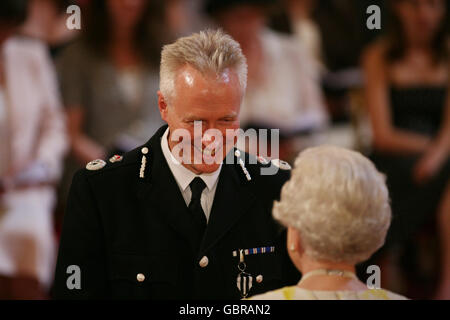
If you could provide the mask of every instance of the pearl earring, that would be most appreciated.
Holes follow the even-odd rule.
[[[296,248],[294,244],[293,243],[290,247],[290,251],[296,251]]]

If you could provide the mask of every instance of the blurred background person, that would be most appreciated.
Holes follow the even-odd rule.
[[[295,2],[309,2],[309,6],[306,6],[306,10],[313,21],[317,24],[321,37],[321,45],[323,54],[323,58],[330,72],[339,72],[359,68],[359,58],[366,45],[379,35],[385,26],[386,12],[384,4],[386,0],[361,0],[357,1],[349,0],[289,0]],[[380,7],[381,11],[381,21],[382,30],[373,30],[367,29],[366,22],[369,15],[365,12],[370,5],[376,5]]]
[[[245,129],[251,128],[258,129],[280,129],[280,145],[279,158],[288,159],[295,155],[300,147],[299,143],[304,145],[317,143],[316,138],[327,126],[328,118],[320,88],[319,69],[318,64],[300,44],[292,37],[275,32],[266,27],[267,18],[272,7],[279,4],[274,0],[255,0],[237,1],[207,0],[205,4],[205,11],[213,17],[217,24],[239,42],[247,59],[248,67],[248,85],[241,111],[241,127]]]
[[[189,35],[195,32],[203,30],[212,23],[202,9],[203,0],[166,0],[166,23],[169,28],[173,38],[176,38]]]
[[[317,0],[284,0],[283,3],[286,9],[293,34],[309,53],[309,55],[315,59],[319,65],[323,68],[322,36],[318,25],[314,18],[313,14],[317,4]]]
[[[369,16],[366,12],[369,5],[378,5],[381,9],[381,26],[385,26],[384,0],[284,0],[288,5],[289,14],[295,37],[309,46],[315,55],[319,54],[324,66],[322,81],[322,86],[333,126],[338,130],[334,130],[333,135],[341,137],[344,144],[350,147],[353,142],[351,122],[353,116],[352,96],[360,91],[363,86],[363,78],[359,63],[360,55],[364,47],[380,34],[382,30],[369,30],[366,25],[366,21]]]
[[[84,20],[81,37],[63,51],[57,60],[57,64],[63,100],[68,115],[68,127],[71,144],[71,153],[66,165],[64,181],[60,198],[64,203],[72,176],[76,169],[95,159],[102,159],[131,150],[136,146],[145,142],[162,124],[157,106],[156,92],[159,85],[159,59],[161,47],[169,31],[163,33],[165,12],[164,1],[158,0],[100,0],[88,2],[83,14]]]
[[[392,274],[391,280],[400,279],[412,272],[417,286],[423,278],[419,273],[413,274],[421,268],[420,261],[429,264],[433,257],[429,255],[430,249],[419,247],[420,233],[428,223],[437,223],[440,237],[441,265],[434,273],[441,271],[440,279],[438,298],[450,299],[450,163],[449,154],[450,138],[449,53],[448,23],[446,0],[389,0],[388,4],[392,18],[387,35],[369,47],[362,58],[366,81],[365,101],[370,115],[374,139],[373,144],[374,150],[372,158],[379,169],[387,174],[390,192],[392,199],[393,219],[387,242],[390,252],[395,254],[391,263],[395,265],[410,247],[409,263],[400,272]],[[429,285],[433,283],[430,277],[424,277],[425,282]],[[421,292],[411,293],[423,298],[423,286]],[[388,271],[389,264],[383,266]],[[421,252],[428,254],[420,257]]]
[[[21,34],[34,38],[39,39],[47,44],[50,48],[51,53],[53,57],[57,55],[63,47],[64,47],[74,39],[78,35],[78,30],[75,29],[71,30],[67,28],[66,23],[69,16],[66,12],[67,8],[72,4],[76,4],[79,2],[68,0],[29,0],[29,4],[27,14],[27,18],[20,30]]]
[[[355,265],[367,259],[379,248],[383,245],[391,220],[391,213],[388,190],[383,176],[368,159],[357,152],[337,147],[321,146],[304,150],[295,161],[295,167],[292,171],[290,180],[283,186],[280,201],[274,203],[273,216],[288,228],[287,247],[291,259],[303,276],[297,286],[286,287],[251,298],[256,300],[260,299],[289,300],[293,299],[310,300],[402,300],[407,298],[380,288],[368,289],[367,284],[359,280],[355,273]]]
[[[14,35],[21,23],[25,20],[28,1],[22,0],[5,0],[0,2],[0,195],[0,299],[37,299],[46,297],[54,269],[56,243],[54,235],[52,212],[55,201],[55,185],[59,179],[62,166],[62,159],[67,146],[64,116],[61,108],[54,71],[47,49],[42,42]]]

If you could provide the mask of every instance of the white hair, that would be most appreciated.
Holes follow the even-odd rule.
[[[212,73],[219,75],[228,68],[234,69],[237,73],[240,85],[244,93],[247,83],[247,66],[246,59],[242,52],[239,43],[220,30],[208,30],[177,39],[174,43],[164,46],[161,54],[160,75],[160,90],[164,97],[168,98],[174,95],[174,89],[175,75],[178,69],[187,64],[204,74]]]
[[[376,169],[372,162],[358,152],[332,146],[322,146],[306,149],[297,158],[290,180],[283,186],[280,201],[274,203],[273,216],[285,226],[290,226],[298,230],[305,253],[317,260],[336,262],[343,262],[355,264],[366,260],[378,249],[383,245],[391,219],[391,210],[389,202],[389,196],[385,181],[385,176]]]

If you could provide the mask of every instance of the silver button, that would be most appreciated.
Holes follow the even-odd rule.
[[[263,280],[263,276],[262,275],[258,275],[256,278],[256,282],[259,283],[261,283]]]
[[[145,275],[141,273],[138,273],[136,277],[138,282],[143,282],[145,279]]]
[[[199,263],[200,267],[204,268],[208,265],[209,261],[208,257],[207,256],[203,256]]]

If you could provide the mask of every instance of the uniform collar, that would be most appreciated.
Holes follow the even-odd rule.
[[[221,169],[222,165],[215,171],[211,173],[206,173],[198,175],[189,170],[185,167],[174,157],[169,148],[168,141],[169,128],[167,128],[164,133],[161,139],[161,149],[171,171],[174,176],[177,183],[182,191],[185,191],[191,182],[195,177],[200,177],[205,183],[209,191],[211,191],[217,183]]]

